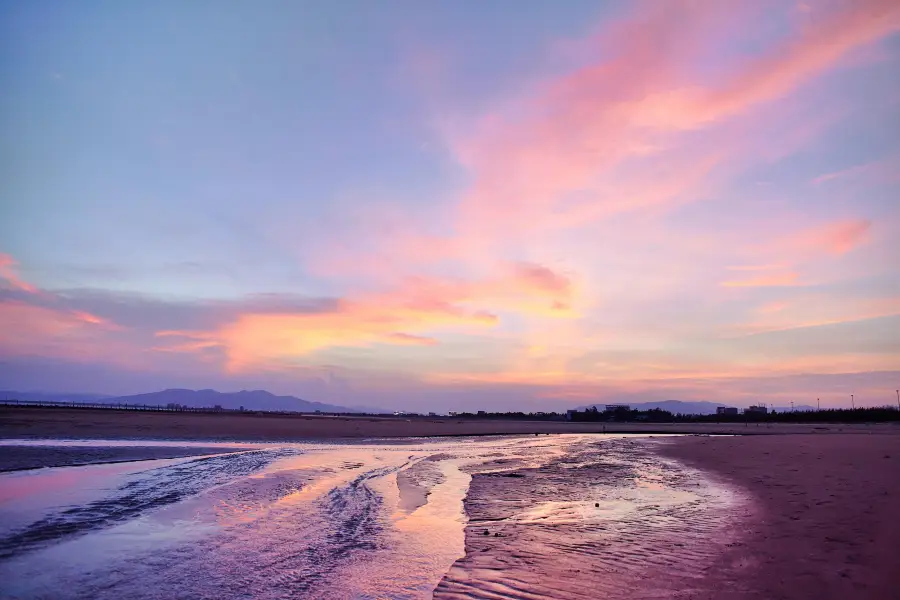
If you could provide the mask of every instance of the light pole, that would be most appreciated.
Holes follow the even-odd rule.
[[[818,397],[817,399],[817,411],[821,411],[820,403],[820,399]]]
[[[855,407],[854,396],[855,395],[851,394],[851,404],[854,411],[855,409]]]
[[[899,411],[900,409],[900,390],[896,390],[897,395],[898,409]]]

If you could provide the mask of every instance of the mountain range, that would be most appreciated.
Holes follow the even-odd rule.
[[[161,391],[134,395],[116,396],[76,393],[56,393],[0,391],[0,398],[22,400],[76,402],[93,402],[107,404],[129,404],[166,405],[172,403],[194,408],[209,408],[217,406],[228,409],[237,409],[243,407],[249,410],[312,412],[318,411],[332,413],[386,412],[382,410],[362,407],[354,408],[308,401],[292,396],[279,396],[263,390],[232,392],[220,392],[210,389],[197,390],[183,389],[167,389]]]

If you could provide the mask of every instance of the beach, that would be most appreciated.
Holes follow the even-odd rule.
[[[1,415],[0,468],[61,467],[2,473],[0,575],[14,587],[2,597],[54,597],[54,590],[68,589],[68,597],[155,597],[188,592],[222,598],[253,597],[531,598],[824,599],[889,599],[899,587],[897,498],[900,494],[900,435],[894,426],[751,426],[744,435],[594,434],[589,428],[659,428],[653,424],[598,424],[430,419],[297,417],[31,409]],[[744,426],[707,424],[704,433],[729,433]]]

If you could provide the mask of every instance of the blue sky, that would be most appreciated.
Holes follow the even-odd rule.
[[[0,384],[6,387],[123,393],[175,386],[268,389],[340,404],[381,403],[408,409],[527,406],[558,409],[603,399],[704,399],[742,404],[758,401],[846,404],[849,385],[872,404],[888,403],[900,377],[899,134],[900,11],[894,1],[812,2],[654,2],[480,3],[356,2],[26,3],[0,3],[0,182]]]

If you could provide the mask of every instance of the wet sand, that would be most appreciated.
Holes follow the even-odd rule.
[[[0,472],[25,470],[49,467],[75,466],[176,458],[203,455],[219,454],[235,450],[212,447],[125,446],[115,447],[104,446],[100,447],[57,446],[48,445],[44,446],[0,446]]]
[[[433,593],[440,600],[527,598],[533,600],[591,600],[602,598],[690,598],[706,588],[705,573],[740,532],[733,527],[734,520],[745,512],[744,500],[700,472],[673,461],[660,460],[650,439],[610,439],[569,448],[566,454],[539,465],[518,465],[507,460],[491,472],[490,463],[477,466],[464,505],[469,519],[465,532],[466,556],[455,563]]]
[[[226,413],[181,413],[125,411],[102,409],[77,409],[2,407],[0,411],[0,438],[117,439],[272,441],[325,440],[340,438],[383,438],[428,436],[557,433],[678,433],[763,434],[784,433],[831,433],[853,431],[880,432],[900,431],[900,426],[890,424],[864,425],[718,424],[668,423],[572,423],[561,421],[533,421],[439,418],[338,417]]]
[[[844,435],[818,436],[769,436],[702,438],[693,437],[663,442],[660,448],[664,454],[713,473],[749,492],[758,512],[747,522],[739,543],[728,548],[706,573],[705,591],[690,596],[698,600],[741,598],[759,599],[884,600],[900,598],[900,435]]]

